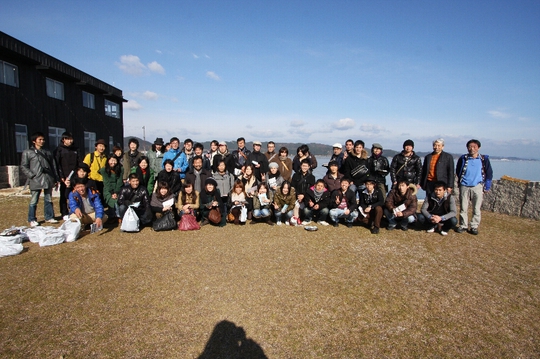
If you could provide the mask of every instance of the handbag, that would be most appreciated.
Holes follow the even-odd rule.
[[[178,223],[178,229],[182,231],[196,230],[200,230],[200,226],[197,221],[194,215],[187,213],[182,215],[181,219]]]
[[[155,220],[152,227],[154,231],[163,231],[172,230],[176,228],[177,224],[172,210],[170,210],[165,213],[159,218]]]
[[[208,220],[213,223],[215,224],[219,224],[221,221],[222,216],[220,211],[219,208],[215,207],[213,207],[209,212],[208,216]]]
[[[362,164],[354,168],[351,172],[351,176],[355,177],[355,176],[359,174],[362,176],[366,175],[369,171],[369,170],[366,166]]]

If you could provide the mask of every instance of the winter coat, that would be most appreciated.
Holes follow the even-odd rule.
[[[107,156],[104,154],[100,154],[97,150],[92,153],[88,153],[85,157],[83,161],[85,163],[90,167],[89,179],[91,179],[97,182],[102,182],[103,180],[102,176],[99,172],[100,169],[105,167],[107,162]]]
[[[293,175],[293,177],[291,183],[291,187],[295,188],[296,195],[304,195],[309,189],[309,188],[315,184],[315,177],[310,173],[309,172],[305,175],[302,174],[302,172],[298,172]]]
[[[442,151],[440,154],[435,167],[435,173],[436,181],[444,181],[449,188],[454,188],[454,160],[452,155],[446,152]],[[428,179],[430,165],[433,153],[426,155],[424,161],[422,171],[422,175],[420,183],[422,188],[426,189]]]
[[[324,208],[328,208],[330,205],[331,192],[329,191],[328,191],[325,187],[322,195],[318,200],[316,199],[314,190],[315,188],[313,185],[305,194],[303,201],[303,202],[307,208],[312,209],[314,205],[318,204],[319,206],[319,210],[323,209]],[[313,204],[313,206],[310,205],[310,200]]]
[[[455,217],[457,213],[455,199],[452,195],[445,191],[442,199],[438,199],[433,192],[429,197],[425,199],[421,209],[422,214],[429,219],[433,215],[444,216],[446,220],[450,218]]]
[[[143,174],[142,169],[138,166],[136,167],[131,169],[131,173],[136,173],[140,183],[140,185],[141,185],[145,186],[149,194],[153,193],[155,182],[155,175],[153,171],[150,167],[147,167],[146,172],[146,174]]]
[[[403,150],[400,154],[396,154],[393,158],[390,167],[390,174],[392,183],[395,183],[400,180],[405,180],[409,183],[412,183],[416,185],[420,184],[422,176],[422,162],[419,156],[412,152],[411,156],[406,157]]]
[[[227,172],[223,173],[225,174],[221,174],[217,172],[216,172],[212,174],[217,184],[217,188],[221,191],[220,192],[223,196],[227,196],[228,194],[232,189],[235,181],[234,176]]]
[[[161,182],[165,182],[168,184],[170,192],[175,194],[179,193],[182,187],[182,183],[180,177],[178,173],[174,171],[168,172],[164,169],[158,173],[156,180],[156,184],[159,184]]]
[[[253,208],[256,209],[267,208],[271,209],[272,208],[272,204],[274,197],[272,191],[267,191],[266,194],[267,198],[271,201],[267,204],[263,204],[259,199],[258,193],[254,193],[256,194],[253,196]]]
[[[141,213],[145,211],[150,209],[150,201],[148,193],[146,187],[140,185],[135,189],[128,183],[122,187],[118,196],[118,200],[117,202],[119,206],[123,205],[128,206],[133,204],[137,202],[141,202],[139,206],[136,210],[137,213]]]
[[[378,158],[373,155],[368,158],[369,178],[373,180],[377,183],[386,184],[386,177],[389,173],[390,165],[389,167],[389,162],[387,158],[381,155]]]
[[[20,166],[22,171],[28,179],[30,190],[50,189],[53,188],[58,181],[56,164],[51,152],[45,149],[38,150],[34,147],[23,151]]]
[[[158,198],[158,193],[153,193],[151,199],[150,203],[151,211],[154,213],[163,213],[163,209],[164,207],[163,203],[171,199],[174,199],[174,194],[170,192],[169,193],[169,194],[163,198]],[[172,206],[173,214],[175,210],[174,207],[174,202]]]
[[[66,179],[72,171],[75,171],[79,163],[79,155],[76,147],[72,146],[67,147],[62,144],[55,149],[54,155],[58,169],[58,177],[61,179]]]
[[[240,169],[244,166],[248,164],[248,158],[251,152],[251,151],[244,147],[241,151],[238,149],[233,151],[232,154],[232,158],[231,160],[233,164],[235,169]],[[243,158],[242,153],[245,157],[245,160],[240,160]],[[233,173],[234,175],[234,172],[230,172]]]
[[[335,190],[336,190],[340,189],[341,185],[341,179],[342,179],[344,175],[338,172],[336,178],[335,178],[330,174],[328,174],[323,177],[323,181],[325,182],[326,187],[329,191],[331,193]]]
[[[368,179],[369,175],[368,160],[368,153],[364,148],[359,156],[355,155],[348,156],[343,163],[340,172],[344,174],[344,177],[351,179],[357,187],[363,186],[364,182]]]
[[[209,171],[203,169],[202,168],[199,176],[200,180],[200,189],[201,189],[200,193],[204,192],[204,188],[205,182],[207,178],[212,177],[212,173]],[[185,176],[185,180],[187,181],[189,180],[193,185],[194,189],[196,189],[196,175],[194,170],[190,170],[192,171],[187,172]]]
[[[114,194],[118,194],[123,186],[123,180],[122,175],[123,171],[121,165],[117,173],[112,172],[109,174],[107,173],[105,168],[100,169],[99,172],[103,178],[104,189],[103,187],[103,194],[106,205],[110,208],[114,208],[115,204],[117,203],[117,199],[113,199],[112,196]]]
[[[147,158],[148,156],[150,162],[149,164],[150,168],[154,171],[155,174],[159,173],[162,169],[162,165],[164,154],[163,152],[159,152],[159,154],[155,151],[151,150],[147,152]]]
[[[356,200],[356,196],[355,192],[348,188],[344,195],[343,193],[342,191],[343,190],[339,189],[332,192],[330,200],[330,208],[338,208],[339,205],[343,199],[345,195],[348,210],[351,212],[357,209],[358,205]],[[339,203],[335,203],[337,199],[339,199]]]
[[[125,181],[127,180],[130,173],[134,173],[132,168],[138,167],[138,161],[143,155],[142,153],[137,150],[136,150],[132,154],[129,150],[123,154],[123,169],[124,167],[123,180]]]
[[[97,191],[90,189],[86,189],[86,193],[90,203],[94,209],[95,214],[95,218],[103,218],[104,210],[103,206],[101,202],[99,194]],[[76,191],[74,190],[70,193],[69,198],[68,205],[71,213],[75,213],[76,209],[80,209],[84,213],[83,199],[81,195]]]
[[[290,193],[286,196],[281,193],[281,190],[277,190],[274,195],[274,204],[278,206],[278,210],[281,210],[286,203],[288,206],[288,210],[292,210],[294,208],[296,201],[296,194],[294,188],[290,188]]]
[[[229,173],[234,175],[234,168],[235,168],[231,153],[228,150],[224,153],[220,153],[219,151],[213,156],[212,165],[212,172],[217,172],[218,170],[217,168],[220,161],[224,161],[226,165],[226,169]]]
[[[292,162],[292,166],[295,173],[301,172],[301,162],[300,158],[297,154],[293,159]],[[310,163],[310,170],[317,168],[318,164],[315,156],[311,154],[307,157],[307,158]]]
[[[368,206],[369,207],[373,208],[381,206],[380,207],[384,206],[384,202],[385,202],[383,194],[379,187],[375,187],[373,193],[370,194],[367,189],[362,190],[360,194],[360,207],[365,210]]]
[[[404,195],[400,195],[398,188],[395,188],[390,191],[386,199],[385,203],[385,207],[392,212],[394,208],[396,208],[402,204],[405,204],[406,209],[402,211],[404,217],[408,217],[412,215],[416,218],[417,204],[417,199],[416,195],[417,191],[415,184],[410,184]]]
[[[292,177],[293,169],[293,165],[292,161],[288,156],[284,159],[278,158],[277,162],[279,166],[278,169],[283,178],[288,181],[291,181]]]
[[[265,155],[259,151],[256,152],[254,151],[250,153],[248,157],[247,164],[252,164],[254,168],[254,174],[259,181],[262,181],[262,175],[268,172],[269,168],[268,167],[268,161]],[[261,166],[257,168],[253,163],[255,161]]]
[[[165,160],[169,159],[174,160],[173,168],[176,172],[180,168],[179,177],[184,180],[187,169],[189,168],[189,163],[185,154],[179,149],[174,150],[172,148],[164,154],[162,162],[162,168],[164,168],[163,164]]]

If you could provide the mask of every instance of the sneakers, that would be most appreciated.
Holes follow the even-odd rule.
[[[289,222],[291,226],[297,226],[299,224],[299,220],[298,218],[293,216],[290,220]]]
[[[440,231],[440,234],[443,236],[447,236],[448,234],[448,232],[444,231]]]
[[[32,221],[30,222],[29,223],[30,227],[36,227],[41,225],[36,221]]]
[[[425,232],[430,233],[434,233],[435,231],[435,227],[433,227],[429,229]]]
[[[388,225],[387,230],[390,231],[394,230],[396,227],[396,225]]]
[[[478,235],[478,229],[476,228],[471,228],[469,231],[470,234],[474,235]]]
[[[309,225],[311,222],[311,220],[303,220],[305,221],[301,222],[301,225],[306,226],[304,225]]]
[[[63,218],[64,221],[68,221],[69,219],[69,215],[64,215]]]
[[[371,234],[379,234],[379,228],[377,227],[375,227],[371,229]]]
[[[54,224],[59,223],[59,221],[53,218],[50,219],[45,221],[48,223]]]
[[[324,221],[318,221],[317,223],[320,225],[324,226],[328,226],[329,224],[328,222]]]
[[[279,226],[283,225],[282,224],[282,222],[281,221],[277,221],[276,225],[277,224]]]
[[[456,227],[455,230],[455,232],[459,233],[463,233],[466,229],[462,227]]]

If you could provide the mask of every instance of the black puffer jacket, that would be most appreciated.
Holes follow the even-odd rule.
[[[348,156],[343,163],[340,170],[344,175],[344,177],[352,180],[357,187],[361,187],[368,178],[369,177],[368,158],[368,153],[364,148],[360,156],[352,155]]]
[[[392,183],[396,183],[398,180],[405,179],[408,183],[412,183],[419,186],[422,175],[422,162],[420,157],[416,155],[413,150],[411,156],[407,157],[402,152],[394,156],[392,160],[390,168],[390,172]]]

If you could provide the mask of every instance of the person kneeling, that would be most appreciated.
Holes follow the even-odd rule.
[[[417,190],[415,185],[409,185],[406,180],[398,180],[397,184],[389,193],[385,203],[384,213],[387,218],[389,223],[387,229],[390,230],[394,230],[399,220],[400,226],[402,230],[407,231],[409,223],[414,223],[416,219],[417,202],[417,198],[416,196]]]
[[[73,191],[69,195],[70,219],[74,220],[76,219],[80,220],[82,226],[95,224],[97,230],[103,228],[103,223],[107,221],[107,216],[104,212],[103,206],[100,199],[99,194],[96,190],[86,188],[86,184],[87,180],[84,178],[75,178]]]
[[[131,173],[128,177],[128,184],[124,185],[120,191],[118,198],[118,202],[120,218],[123,218],[129,206],[139,203],[138,207],[134,207],[135,212],[139,218],[141,224],[145,225],[151,223],[152,219],[152,215],[148,193],[146,187],[141,185],[137,174]]]
[[[273,201],[273,195],[272,191],[268,191],[267,185],[264,181],[258,184],[257,191],[253,198],[253,219],[249,224],[255,224],[257,220],[261,219],[266,221],[267,225],[268,224],[272,226],[275,224],[271,221],[271,205]]]
[[[455,199],[452,195],[447,192],[447,186],[445,182],[441,181],[436,181],[433,186],[434,188],[432,193],[425,198],[420,214],[418,214],[418,222],[424,224],[426,221],[429,225],[428,233],[439,231],[441,235],[446,236],[449,230],[457,225],[456,212],[457,214]]]
[[[360,193],[360,204],[362,220],[361,221],[371,229],[371,234],[379,234],[380,224],[383,215],[384,195],[381,189],[374,180],[368,179],[365,183],[366,188]]]

